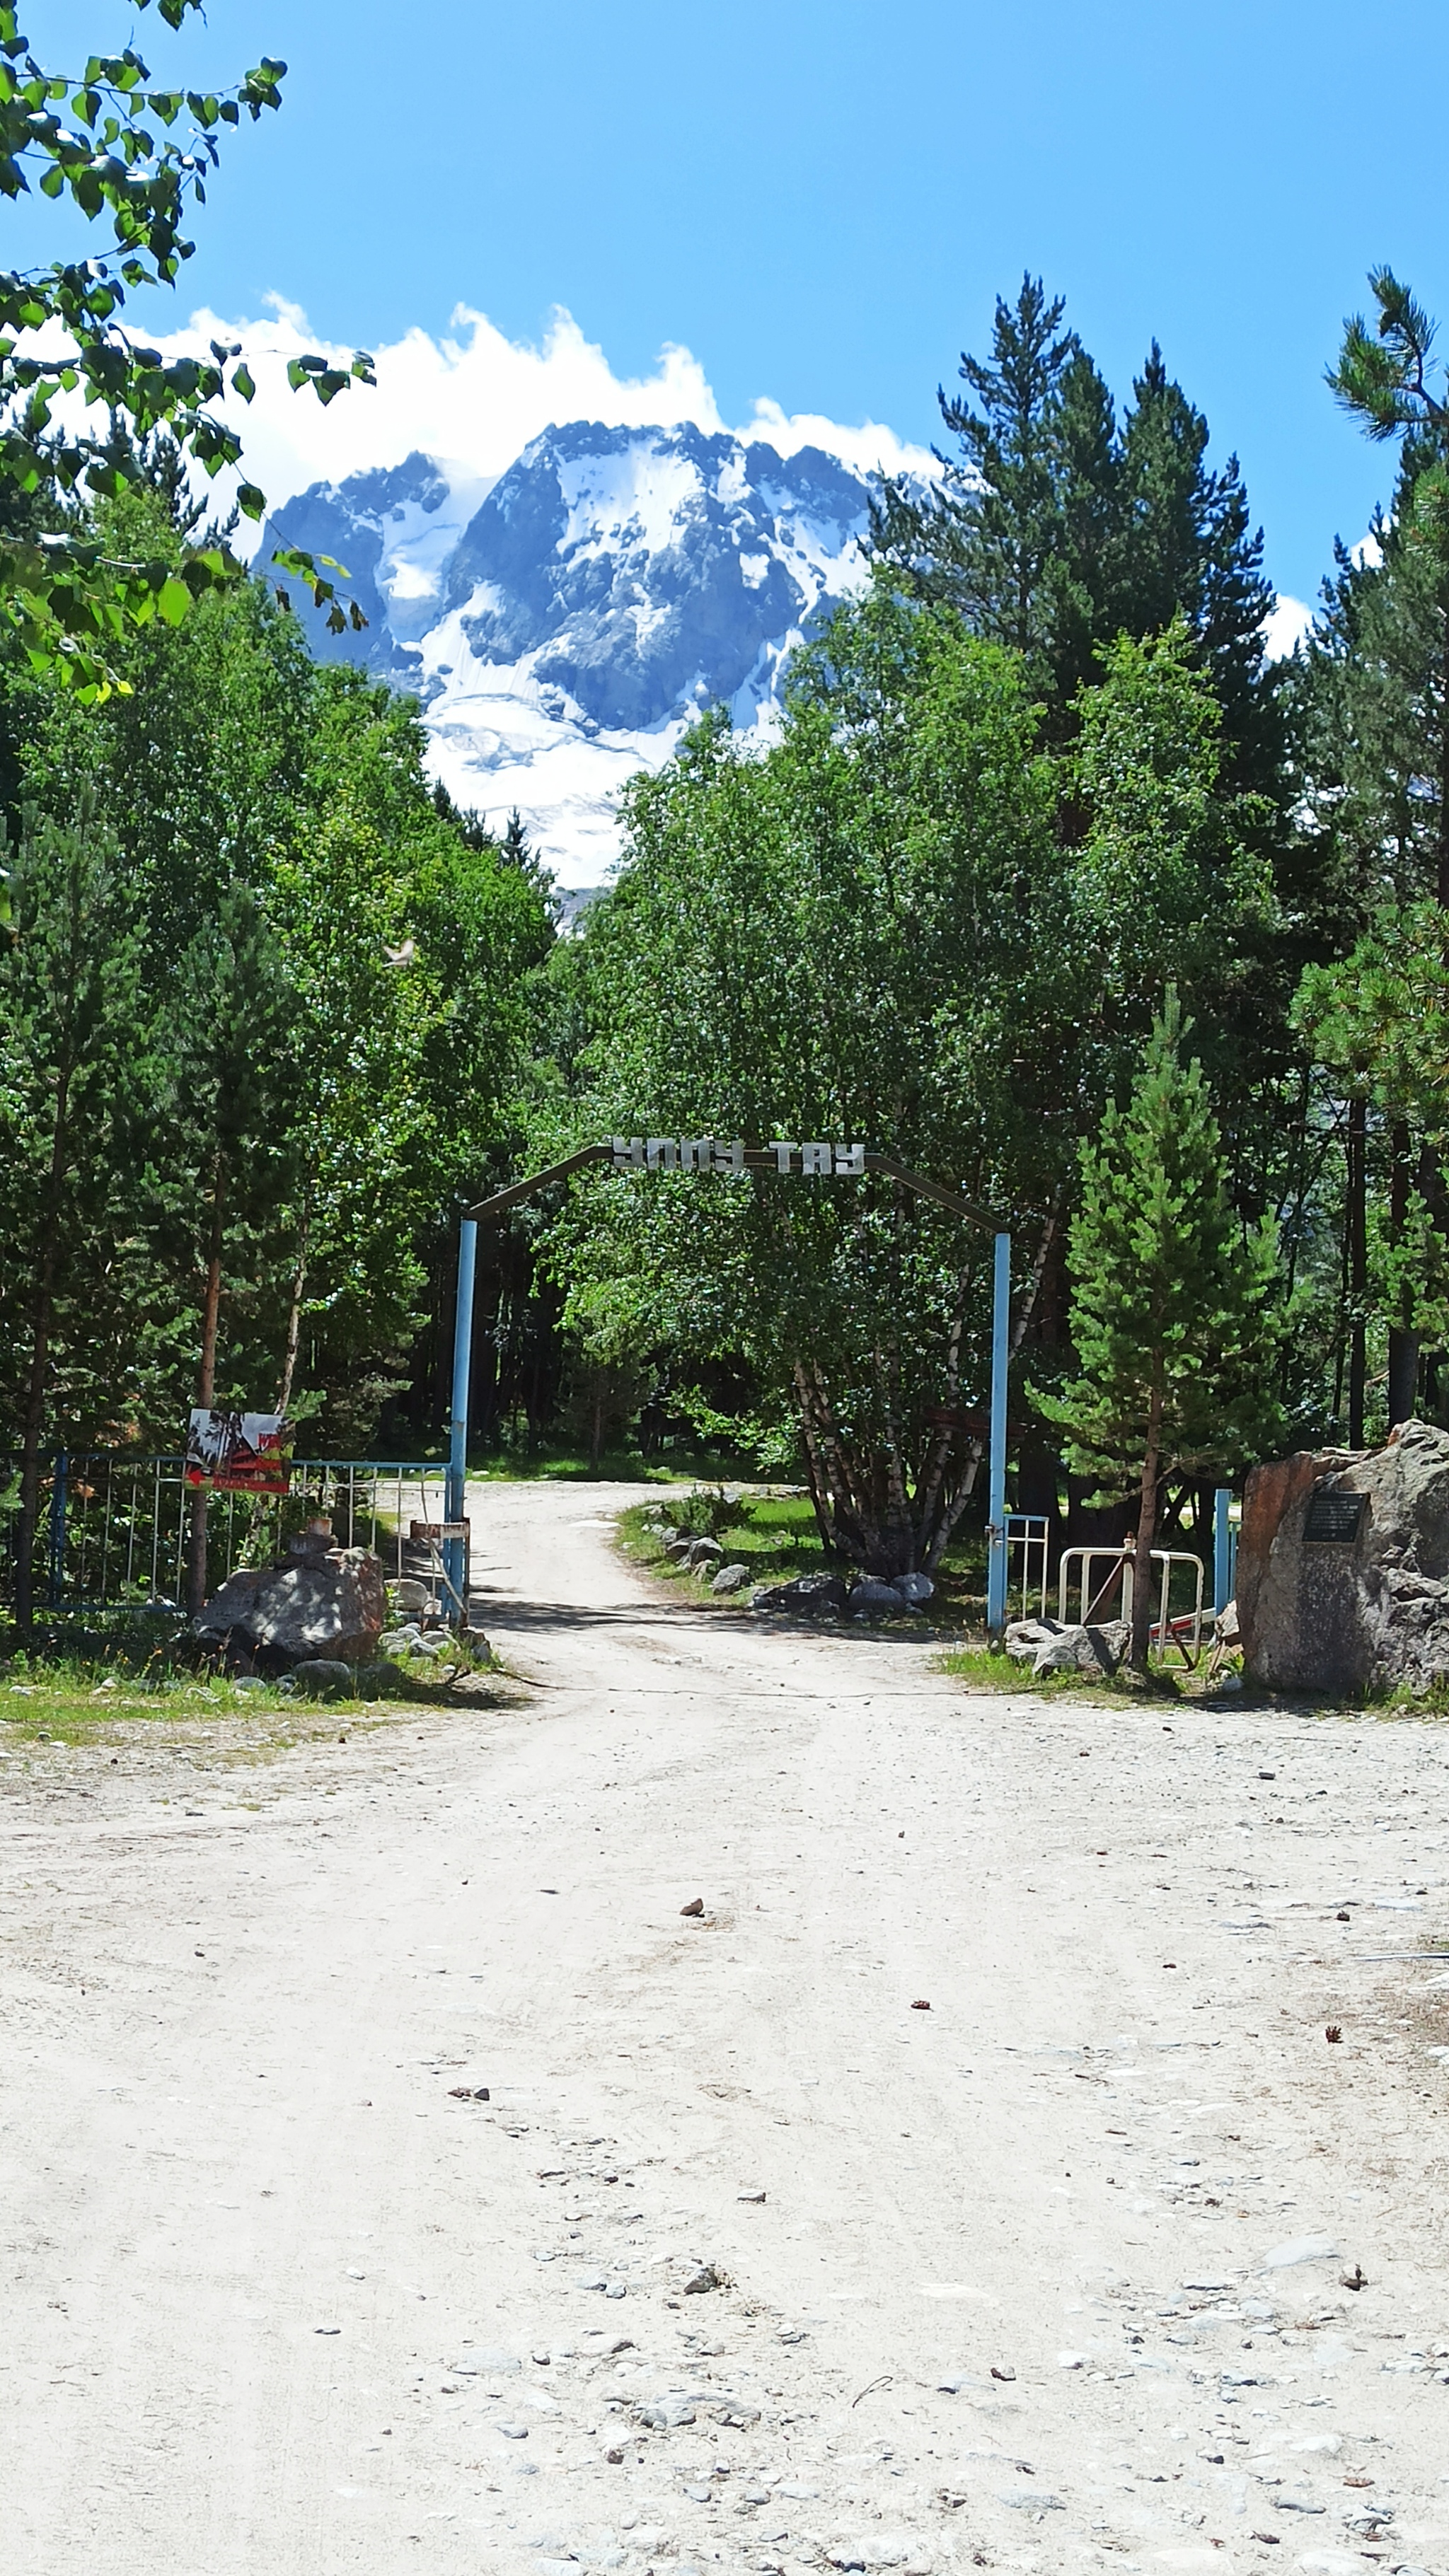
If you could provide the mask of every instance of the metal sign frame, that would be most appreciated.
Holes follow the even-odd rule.
[[[466,1451],[478,1226],[498,1224],[517,1204],[589,1167],[607,1163],[616,1171],[752,1172],[782,1178],[828,1179],[885,1178],[993,1235],[993,1285],[987,1542],[987,1629],[995,1637],[1005,1631],[1007,1598],[1006,1494],[1007,1396],[1010,1346],[1011,1233],[1000,1217],[954,1190],[862,1145],[828,1140],[778,1140],[754,1149],[741,1139],[616,1137],[584,1147],[561,1161],[497,1191],[465,1212],[460,1226],[446,1511],[449,1522],[461,1522],[465,1516]],[[467,1594],[466,1544],[450,1539],[446,1544],[449,1587],[461,1605]]]

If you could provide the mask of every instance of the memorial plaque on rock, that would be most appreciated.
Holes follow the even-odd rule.
[[[1406,1684],[1415,1692],[1449,1679],[1449,1430],[1410,1419],[1374,1452],[1307,1451],[1251,1469],[1246,1482],[1236,1593],[1246,1672],[1262,1687],[1345,1694]]]
[[[1325,1484],[1315,1488],[1310,1500],[1303,1533],[1305,1543],[1352,1545],[1358,1537],[1367,1496],[1336,1490]]]

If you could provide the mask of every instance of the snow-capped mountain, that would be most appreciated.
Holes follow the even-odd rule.
[[[514,805],[564,887],[599,884],[618,852],[614,799],[629,775],[666,760],[694,709],[727,700],[738,728],[771,724],[788,652],[868,578],[858,541],[867,524],[868,479],[817,446],[784,457],[766,442],[684,426],[641,430],[578,422],[546,430],[493,484],[464,480],[417,452],[399,466],[314,485],[281,508],[264,533],[259,564],[283,541],[339,560],[370,623],[364,633],[331,638],[310,604],[302,609],[317,653],[351,657],[422,700],[435,770],[459,802],[501,824]]]

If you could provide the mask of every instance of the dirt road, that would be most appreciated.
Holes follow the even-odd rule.
[[[1445,1732],[1415,1724],[963,1697],[915,1642],[789,1632],[655,1603],[609,1551],[610,1488],[476,1488],[475,1574],[499,1648],[532,1685],[507,1711],[435,1719],[244,1770],[56,1747],[2,1764],[0,2562],[17,2576],[288,2576],[818,2568],[1449,2569],[1449,2317],[1444,2238],[1449,1980],[1413,1954],[1449,1925]]]

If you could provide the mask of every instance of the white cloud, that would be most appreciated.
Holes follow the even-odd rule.
[[[1311,630],[1314,622],[1314,612],[1303,603],[1285,594],[1279,594],[1262,628],[1267,657],[1271,660],[1287,659]]]
[[[244,437],[246,470],[276,504],[317,480],[337,480],[362,469],[395,465],[416,448],[443,461],[455,487],[478,485],[477,499],[544,427],[581,418],[613,426],[694,424],[710,433],[727,428],[704,370],[688,349],[666,344],[648,376],[621,379],[567,311],[557,307],[539,346],[511,341],[481,313],[459,306],[449,335],[437,340],[417,326],[375,351],[377,388],[353,387],[324,408],[308,390],[293,394],[286,382],[286,362],[310,353],[347,365],[352,351],[312,335],[302,309],[273,295],[267,320],[230,321],[199,310],[186,328],[159,343],[167,352],[203,352],[212,338],[243,342],[258,389],[252,405],[229,407]],[[762,396],[736,434],[789,452],[817,444],[856,467],[935,471],[933,459],[880,424],[840,425],[814,414],[786,415],[777,403]]]

